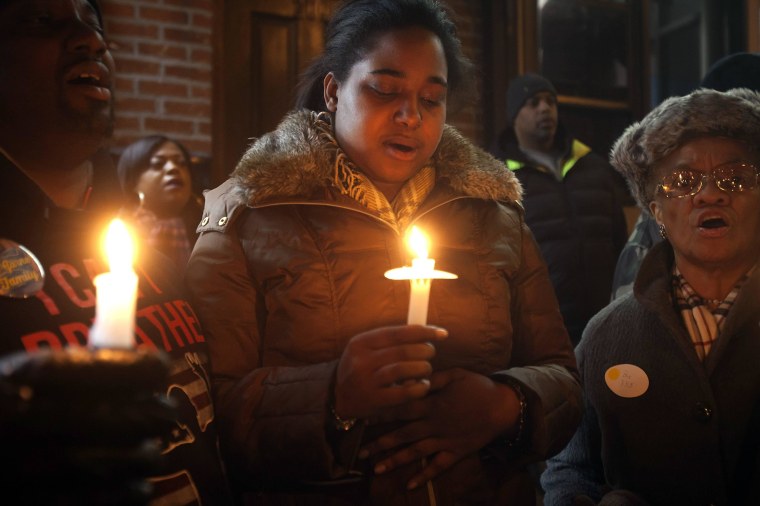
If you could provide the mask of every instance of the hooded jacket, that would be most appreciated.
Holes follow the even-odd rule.
[[[258,490],[258,504],[429,504],[426,488],[406,492],[405,485],[417,466],[406,466],[376,477],[371,473],[372,463],[356,459],[359,445],[390,429],[385,425],[357,426],[345,433],[334,430],[328,404],[335,368],[349,338],[374,327],[406,323],[410,284],[386,279],[383,272],[409,263],[402,235],[354,200],[332,187],[334,153],[318,135],[312,111],[292,112],[276,130],[254,142],[229,180],[206,195],[206,207],[186,276],[210,344],[216,409],[222,428],[222,446],[237,486]],[[545,267],[521,214],[519,183],[502,165],[447,126],[433,160],[437,178],[435,186],[412,220],[432,238],[431,258],[436,259],[436,268],[458,274],[458,279],[432,282],[428,322],[448,329],[449,337],[438,346],[433,365],[436,370],[459,367],[490,376],[497,381],[516,380],[524,390],[528,406],[525,443],[510,454],[507,444],[497,442],[460,462],[433,482],[438,504],[498,504],[535,496],[523,465],[559,451],[571,435],[580,415],[580,392],[572,349],[562,322]]]
[[[521,151],[513,129],[508,127],[502,134],[494,153],[519,179],[524,189],[525,220],[534,234],[548,267],[564,320],[574,344],[578,342],[588,320],[609,302],[615,266],[619,254],[626,241],[626,224],[621,203],[626,196],[625,185],[606,160],[591,151],[589,147],[565,134],[564,129],[560,127],[555,135],[555,145],[558,151],[564,153],[561,180],[551,170],[542,168],[532,161]]]

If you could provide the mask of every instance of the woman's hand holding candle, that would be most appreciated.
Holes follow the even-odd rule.
[[[433,373],[430,361],[436,353],[432,344],[446,338],[447,332],[443,329],[425,326],[408,326],[404,325],[374,329],[354,336],[344,350],[337,367],[333,405],[337,415],[343,418],[361,418],[366,419],[378,417],[384,409],[426,396],[430,386],[429,376]],[[405,381],[411,378],[418,381]]]
[[[388,407],[377,422],[408,421],[404,425],[361,448],[360,457],[364,458],[391,450],[397,450],[375,465],[375,472],[379,474],[419,460],[422,455],[423,469],[410,479],[407,487],[415,488],[437,476],[465,457],[478,451],[498,436],[509,432],[517,426],[521,407],[515,391],[511,387],[497,383],[484,375],[457,368],[433,373],[426,377],[424,393],[408,402]],[[426,324],[430,285],[432,279],[454,279],[457,275],[434,270],[435,260],[428,258],[427,239],[414,227],[410,233],[409,244],[416,255],[411,266],[394,269],[384,274],[391,279],[409,279],[411,284],[408,324]],[[407,381],[400,386],[410,388],[420,383]],[[434,497],[431,487],[428,492]]]

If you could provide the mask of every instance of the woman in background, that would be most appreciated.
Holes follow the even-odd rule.
[[[631,292],[622,296],[592,318],[576,351],[584,385],[586,409],[582,425],[566,449],[550,461],[542,478],[546,505],[760,505],[760,331],[760,273],[756,267],[760,254],[760,187],[758,181],[760,126],[760,93],[738,88],[725,93],[706,89],[668,99],[623,134],[613,147],[611,163],[625,175],[642,210],[654,216],[664,240],[653,247],[644,259]]]
[[[192,193],[191,156],[185,147],[180,143],[162,135],[152,135],[140,139],[125,148],[119,160],[117,168],[122,187],[126,193],[137,194],[140,203],[135,209],[133,217],[143,239],[149,245],[169,257],[180,270],[184,270],[196,239],[196,228],[200,220],[201,208],[201,200]]]

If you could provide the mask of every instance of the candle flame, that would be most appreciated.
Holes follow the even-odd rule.
[[[417,258],[428,258],[428,240],[424,233],[417,227],[413,226],[407,237],[407,243],[410,249],[415,254]]]
[[[114,219],[110,224],[106,233],[105,240],[105,250],[108,260],[111,272],[131,272],[134,254],[134,245],[129,232],[124,222],[119,219]]]

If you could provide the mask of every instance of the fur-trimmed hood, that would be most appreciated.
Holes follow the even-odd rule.
[[[232,175],[235,185],[235,191],[249,206],[281,198],[308,197],[317,189],[332,185],[335,150],[321,137],[315,119],[317,114],[305,109],[289,113],[275,130],[256,140],[245,153]],[[432,157],[437,180],[445,180],[454,191],[477,198],[521,202],[522,188],[516,177],[500,162],[468,141],[453,127],[446,125],[438,148]]]
[[[629,126],[612,148],[610,158],[612,165],[625,177],[638,204],[644,212],[649,213],[648,204],[653,198],[653,182],[649,181],[654,164],[688,141],[702,136],[725,137],[743,141],[753,148],[760,144],[760,93],[740,88],[724,92],[707,89],[700,89],[686,96],[669,98],[654,109],[642,120]]]

